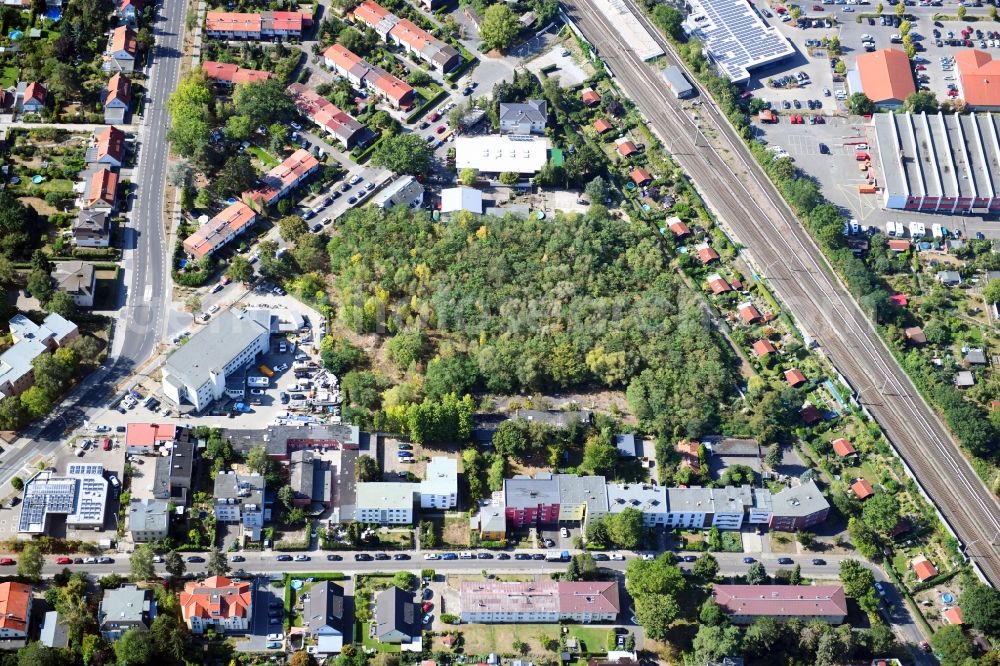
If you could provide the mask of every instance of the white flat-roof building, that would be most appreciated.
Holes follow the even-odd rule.
[[[407,175],[397,179],[386,187],[373,198],[373,205],[383,209],[389,209],[399,204],[413,209],[418,208],[423,204],[424,186],[412,176]]]
[[[442,214],[460,211],[467,211],[479,215],[483,214],[483,199],[482,192],[471,187],[460,186],[458,187],[443,189],[441,192],[441,208],[440,210]]]
[[[420,484],[420,508],[450,509],[457,505],[458,480],[458,467],[456,458],[440,457],[433,457],[426,467],[426,478]]]
[[[70,464],[65,475],[59,475],[52,469],[42,470],[25,483],[18,529],[19,534],[35,535],[46,533],[49,515],[66,515],[66,526],[72,529],[103,528],[109,482],[104,476],[104,467],[100,464]]]
[[[726,76],[735,83],[748,80],[751,70],[770,64],[794,54],[795,50],[787,38],[781,35],[777,29],[766,24],[750,3],[730,0],[687,0],[691,10],[683,25],[684,31],[702,41],[707,55]]]
[[[550,144],[548,138],[533,136],[509,135],[489,135],[485,136],[461,136],[455,142],[457,170],[471,168],[483,174],[496,174],[511,172],[523,175],[534,175],[547,163]]]
[[[419,484],[400,482],[365,482],[356,484],[355,521],[362,523],[391,524],[412,524],[413,516],[414,494],[419,491]]]
[[[242,311],[238,310],[227,310],[218,314],[215,319],[169,357],[164,365],[162,384],[164,395],[177,404],[189,403],[200,411],[225,394],[227,376],[251,362],[260,354],[268,350],[271,328],[271,315],[269,310]]]

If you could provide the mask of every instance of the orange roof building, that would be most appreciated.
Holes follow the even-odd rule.
[[[210,627],[221,632],[247,632],[252,614],[252,594],[250,582],[234,581],[222,576],[213,576],[201,581],[192,581],[187,583],[179,598],[183,618],[192,633],[200,634]]]
[[[126,431],[125,442],[127,453],[134,454],[150,454],[154,448],[161,445],[174,442],[177,437],[177,428],[174,424],[162,423],[128,423]]]
[[[943,612],[943,619],[947,624],[958,625],[964,624],[964,618],[960,607],[955,606],[947,609]]]
[[[202,68],[208,77],[214,80],[230,84],[240,84],[258,82],[267,80],[271,78],[272,74],[266,71],[249,69],[245,69],[233,64],[210,61],[206,61],[202,63]]]
[[[695,249],[699,259],[704,265],[720,259],[718,253],[706,243],[698,244]]]
[[[108,83],[106,96],[104,102],[105,107],[123,106],[125,109],[131,104],[131,80],[120,72],[116,72],[110,79]]]
[[[668,227],[677,239],[691,234],[690,229],[679,217],[669,217],[666,221]]]
[[[0,584],[0,638],[26,638],[32,603],[32,587],[28,584],[17,582],[5,582]]]
[[[98,209],[115,210],[117,201],[117,189],[119,178],[117,173],[107,168],[103,168],[93,173],[83,200],[83,208],[90,210]]]
[[[601,96],[597,92],[590,88],[587,88],[582,92],[581,97],[584,104],[589,107],[596,105],[601,102]]]
[[[700,472],[700,443],[686,440],[681,440],[675,445],[675,449],[681,457],[680,468],[688,467],[695,472]]]
[[[261,185],[257,188],[243,194],[243,199],[267,206],[274,204],[302,182],[311,174],[319,168],[319,160],[306,149],[299,149],[280,164],[271,169],[261,180]]]
[[[959,95],[972,110],[991,111],[1000,111],[1000,60],[993,60],[991,55],[981,50],[970,49],[961,51],[955,54],[954,59],[958,72],[958,85]]]
[[[368,89],[388,101],[396,108],[407,108],[413,104],[414,90],[410,85],[379,67],[370,64],[362,58],[339,44],[334,44],[323,53],[325,64],[354,85]]]
[[[621,138],[616,141],[616,149],[622,156],[627,158],[638,152],[638,149],[635,143],[628,139]]]
[[[891,251],[896,252],[904,252],[910,250],[910,241],[903,239],[890,239],[888,242],[888,247]]]
[[[708,276],[707,280],[709,287],[713,293],[717,295],[731,291],[732,289],[730,284],[718,274],[713,274]]]
[[[877,104],[889,107],[901,105],[909,95],[916,91],[909,60],[903,51],[891,47],[877,51],[859,55],[856,60],[856,67],[862,90],[853,92],[863,92],[870,99]]]
[[[184,241],[185,252],[196,259],[213,254],[218,250],[251,227],[256,221],[256,212],[245,203],[238,201],[229,206],[203,225]]]
[[[776,349],[770,341],[766,340],[759,340],[754,342],[752,346],[754,352],[758,357],[762,357],[768,354],[775,353]]]
[[[40,82],[32,81],[25,87],[23,101],[23,108],[27,111],[35,111],[39,110],[45,106],[47,98],[47,90]]]
[[[303,29],[312,24],[312,15],[306,12],[266,11],[259,13],[249,13],[210,11],[206,13],[205,26],[206,35],[213,38],[258,40],[265,37],[301,36]]]
[[[761,319],[761,314],[754,304],[750,303],[742,303],[736,308],[739,314],[744,323],[749,324]]]
[[[92,152],[88,152],[87,162],[104,164],[120,168],[125,158],[125,132],[113,126],[108,126],[96,132],[92,141]]]
[[[933,563],[924,556],[920,555],[911,561],[911,567],[915,573],[920,582],[924,582],[938,575],[938,570]]]
[[[113,30],[110,37],[102,66],[105,71],[133,72],[135,66],[135,62],[138,52],[137,33],[129,27],[123,25]]]
[[[838,456],[843,457],[854,455],[857,453],[852,444],[846,438],[838,438],[832,442],[833,449]]]
[[[614,127],[606,118],[600,118],[594,121],[593,125],[595,129],[599,134],[603,134],[614,129]]]
[[[630,176],[634,183],[638,186],[643,186],[652,181],[652,177],[645,169],[636,167],[632,170]]]
[[[795,387],[800,386],[806,382],[806,377],[800,370],[796,369],[785,370],[784,375],[786,381],[790,386]]]
[[[856,480],[851,486],[851,489],[854,493],[857,499],[862,500],[866,499],[874,494],[874,489],[869,481],[863,478]]]

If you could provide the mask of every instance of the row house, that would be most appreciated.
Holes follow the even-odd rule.
[[[278,38],[300,38],[304,30],[312,26],[312,15],[305,12],[275,11],[267,11],[259,13],[246,13],[211,11],[206,13],[205,26],[206,35],[211,38],[224,39],[239,39],[256,40]]]
[[[565,582],[543,580],[534,582],[468,581],[462,583],[459,590],[460,616],[464,623],[553,623],[565,621],[582,623],[597,622],[614,622],[617,618],[621,608],[617,581]]]
[[[231,85],[260,82],[272,79],[272,73],[265,71],[242,68],[234,64],[211,61],[205,61],[201,64],[203,70],[208,77],[214,81]]]
[[[211,255],[247,230],[256,222],[257,213],[245,203],[237,201],[227,207],[200,227],[183,242],[184,248],[188,255],[197,259]]]
[[[319,126],[347,149],[366,144],[373,137],[373,133],[358,121],[332,103],[304,85],[297,83],[293,83],[287,88],[300,114],[305,118]]]
[[[262,207],[271,206],[294,189],[319,168],[320,164],[317,158],[305,149],[299,149],[281,163],[273,168],[262,178],[258,187],[243,194],[244,200]]]
[[[350,81],[353,85],[370,91],[388,102],[395,108],[409,108],[413,103],[414,91],[410,85],[379,67],[370,64],[349,50],[338,44],[334,44],[323,53],[326,66]]]
[[[510,479],[505,479],[503,488],[505,512],[508,524],[514,527],[533,526],[540,524],[553,524],[558,522],[560,506],[559,482],[551,473],[539,473],[534,476],[517,475]]]
[[[105,92],[103,105],[104,115],[104,123],[109,124],[123,124],[127,122],[132,100],[132,85],[130,79],[121,72],[116,72],[110,79]]]
[[[351,12],[354,19],[363,23],[374,30],[384,41],[395,44],[403,48],[409,53],[425,61],[435,69],[445,73],[457,67],[461,62],[461,55],[458,50],[431,35],[408,19],[401,19],[372,0],[366,0]]]

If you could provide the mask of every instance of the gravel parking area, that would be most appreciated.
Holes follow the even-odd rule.
[[[593,68],[588,64],[581,65],[576,61],[580,58],[579,54],[575,54],[561,43],[557,43],[551,48],[525,64],[528,70],[540,76],[541,70],[554,65],[556,66],[556,70],[548,73],[549,77],[558,77],[562,86],[568,88],[580,85],[593,74]]]

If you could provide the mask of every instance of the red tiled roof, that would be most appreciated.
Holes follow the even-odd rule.
[[[633,141],[626,139],[619,139],[616,143],[616,149],[623,157],[628,157],[637,152],[639,150]]]
[[[136,33],[130,28],[126,26],[120,26],[113,31],[110,43],[110,51],[113,53],[124,51],[134,57],[137,51],[137,44]]]
[[[944,611],[943,616],[945,621],[949,624],[956,625],[960,625],[964,624],[964,619],[962,611],[959,607],[951,607]]]
[[[874,489],[868,480],[862,478],[854,482],[851,486],[851,488],[855,495],[859,500],[863,500],[874,494]]]
[[[206,61],[202,63],[202,68],[208,77],[217,80],[237,84],[263,81],[271,78],[272,74],[266,71],[247,69],[242,68],[237,65],[212,61]]]
[[[142,12],[143,3],[139,0],[121,0],[119,7],[119,11],[123,13],[130,7],[134,8],[136,12]]]
[[[856,451],[852,444],[845,438],[838,438],[832,442],[833,449],[840,457],[844,457],[856,454]]]
[[[725,613],[740,616],[770,616],[785,617],[792,616],[804,618],[816,617],[847,616],[847,604],[843,587],[839,585],[815,585],[811,586],[789,585],[723,585],[715,584],[713,588],[713,597]]]
[[[789,385],[794,387],[800,385],[806,381],[805,375],[799,369],[792,369],[784,371],[784,376]]]
[[[125,151],[125,135],[123,131],[113,126],[107,126],[96,134],[95,138],[96,155],[99,160],[106,156],[120,162],[124,161]]]
[[[1000,107],[1000,60],[993,60],[990,54],[976,49],[962,50],[954,55],[954,59],[959,73],[960,87],[961,94],[967,104],[974,107]]]
[[[909,60],[904,52],[897,49],[888,48],[857,56],[856,65],[865,95],[875,103],[890,101],[902,102],[911,94],[916,91]]]
[[[262,179],[262,184],[257,189],[244,193],[244,197],[254,201],[259,201],[269,205],[278,198],[283,191],[292,186],[318,167],[319,163],[318,159],[308,151],[300,148],[280,164],[271,169]]]
[[[612,613],[617,614],[621,608],[617,581],[593,582],[558,582],[558,590],[561,613]]]
[[[44,105],[47,94],[46,88],[40,83],[32,81],[25,87],[24,102],[33,101]]]
[[[732,290],[731,285],[718,274],[713,274],[707,277],[707,281],[710,288],[714,294],[720,294],[728,292]]]
[[[152,423],[128,423],[125,440],[126,447],[153,447],[157,444],[172,442],[176,439],[177,430],[175,425],[167,423],[156,424]]]
[[[692,441],[682,440],[675,445],[675,450],[681,455],[681,467],[687,466],[696,472],[700,470],[700,443]]]
[[[104,101],[105,107],[115,99],[129,105],[131,98],[131,81],[119,71],[111,77],[108,83],[107,90],[107,94]]]
[[[114,206],[116,199],[116,191],[119,179],[117,173],[107,168],[103,168],[93,173],[85,199],[86,207],[89,208],[100,202],[104,202],[110,206]]]
[[[669,223],[669,229],[674,233],[675,237],[679,238],[684,236],[690,234],[690,229],[684,222],[677,218],[670,218]]]
[[[392,13],[371,0],[365,0],[366,1],[356,7],[352,12],[355,18],[367,24],[373,26],[383,19],[391,15]]]
[[[184,240],[184,249],[195,258],[200,258],[212,253],[248,228],[256,220],[256,214],[254,210],[241,201],[236,201],[199,228],[190,236]]]
[[[211,32],[237,32],[262,33],[263,17],[260,13],[244,13],[213,11],[206,12],[205,30]]]
[[[607,120],[603,118],[598,118],[600,119],[595,120],[593,124],[594,128],[601,134],[614,129],[614,126]]]
[[[719,259],[718,253],[706,243],[697,247],[696,250],[701,263],[706,264]]]
[[[271,27],[276,32],[296,32],[301,33],[304,26],[310,22],[310,15],[302,12],[278,11],[272,11],[267,13],[271,19]]]
[[[28,615],[33,587],[27,584],[18,582],[5,582],[0,584],[0,629],[16,632],[27,632]]]
[[[187,621],[190,617],[217,618],[249,617],[253,601],[250,582],[237,582],[221,576],[214,576],[201,581],[192,581],[187,583],[179,597],[180,604],[184,620]]]
[[[776,350],[772,343],[767,340],[759,340],[754,342],[752,347],[754,352],[758,357],[762,357],[768,354],[776,352]]]
[[[888,241],[888,245],[889,249],[895,252],[901,252],[906,251],[910,249],[910,241],[903,239],[892,239]]]
[[[894,294],[889,297],[890,302],[900,307],[906,307],[908,304],[908,297],[903,294]]]
[[[640,186],[652,180],[652,176],[644,169],[637,167],[632,170],[630,175],[634,183]]]
[[[592,89],[588,88],[583,91],[581,96],[583,101],[585,105],[590,106],[600,102],[601,96],[597,92]]]
[[[761,315],[757,308],[751,303],[742,303],[737,308],[740,315],[744,322],[748,324],[760,319]]]
[[[923,556],[919,556],[913,560],[912,567],[919,580],[922,582],[929,580],[938,574],[938,570],[930,560]]]

